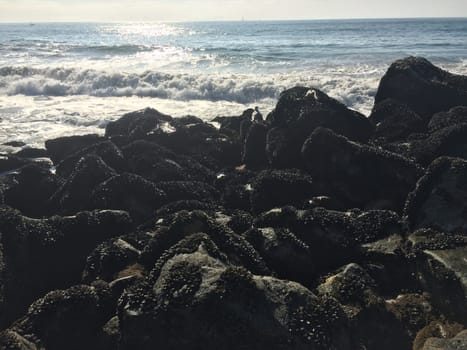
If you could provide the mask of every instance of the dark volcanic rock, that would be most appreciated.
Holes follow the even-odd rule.
[[[243,151],[242,158],[242,162],[249,168],[259,168],[263,167],[267,164],[266,149],[266,137],[268,130],[266,124],[254,122],[250,127],[246,136]]]
[[[413,244],[412,253],[415,257],[417,264],[418,277],[424,289],[430,293],[433,304],[444,314],[451,319],[464,324],[467,323],[467,263],[465,258],[467,255],[467,238],[463,236],[454,237],[427,230],[421,230],[409,236],[409,241]]]
[[[53,162],[56,164],[67,157],[77,152],[82,149],[104,140],[104,138],[95,134],[91,134],[87,135],[79,136],[62,137],[46,141],[45,144],[48,153]]]
[[[39,158],[48,157],[48,153],[46,149],[27,147],[19,151],[14,154],[16,157],[25,158]]]
[[[81,274],[87,256],[96,245],[111,237],[120,235],[127,232],[132,226],[127,212],[105,211],[84,212],[68,217],[53,217],[41,220],[28,218],[21,215],[16,211],[4,207],[0,212],[0,243],[3,247],[3,258],[6,268],[4,274],[5,279],[4,292],[5,299],[4,310],[0,319],[0,329],[20,315],[30,303],[48,291],[58,288],[63,288],[79,282],[81,278]]]
[[[177,155],[172,151],[153,142],[138,140],[122,148],[129,170],[151,181],[169,181],[180,180],[184,181],[189,180],[198,180],[208,181],[213,179],[214,175],[212,171],[191,157],[181,155]]]
[[[387,99],[375,105],[369,119],[377,125],[371,138],[374,143],[383,144],[388,142],[405,141],[410,134],[422,131],[426,123],[423,119],[405,105],[391,99]]]
[[[322,295],[328,295],[338,300],[342,305],[350,321],[352,332],[357,341],[360,346],[356,348],[375,349],[410,349],[410,340],[404,328],[394,315],[387,310],[383,299],[378,295],[376,283],[362,267],[356,264],[349,264],[327,278],[326,281],[317,288],[318,292]]]
[[[36,164],[30,164],[20,169],[17,173],[12,175],[13,184],[4,191],[5,204],[20,210],[25,215],[33,217],[40,217],[45,215],[50,212],[47,203],[49,199],[58,189],[64,182],[62,179],[55,175],[48,169]]]
[[[443,333],[441,338],[428,338],[424,344],[423,348],[420,350],[462,350],[467,348],[467,330],[464,330],[456,335],[455,337],[446,339]]]
[[[244,234],[245,238],[250,242],[265,260],[269,268],[276,273],[279,278],[281,278],[295,281],[307,286],[311,285],[315,276],[315,268],[313,258],[310,247],[298,238],[288,229],[262,228],[250,230]]]
[[[273,127],[286,127],[295,131],[295,136],[300,138],[297,143],[303,142],[308,135],[317,127],[325,127],[356,141],[366,142],[370,136],[373,130],[373,126],[369,120],[360,113],[350,110],[344,105],[328,96],[316,88],[296,87],[282,93],[275,108],[267,118]]]
[[[81,210],[92,209],[92,192],[98,185],[116,174],[114,170],[105,164],[101,158],[95,155],[89,155],[80,159],[72,173],[66,181],[50,199],[50,204],[56,213],[67,214],[73,214]]]
[[[120,150],[117,146],[110,141],[106,140],[95,144],[85,148],[67,157],[57,165],[56,171],[59,176],[66,178],[70,176],[79,160],[88,155],[95,155],[99,157],[110,167],[118,171],[123,171],[126,167],[122,152]]]
[[[154,109],[150,108],[146,108],[146,109],[134,112],[128,113],[116,121],[109,123],[106,127],[105,136],[109,137],[113,136],[122,135],[130,136],[136,138],[141,138],[161,128],[167,127],[170,128],[170,123],[173,119],[169,116],[161,113]]]
[[[114,176],[103,182],[93,190],[91,200],[95,208],[106,209],[118,209],[128,211],[135,222],[139,222],[148,220],[152,218],[156,210],[165,202],[166,198],[165,192],[160,189],[152,182],[148,181],[138,175],[127,173]]]
[[[151,241],[145,248],[143,252],[142,260],[147,267],[151,268],[154,264],[164,253],[168,249],[184,238],[195,233],[202,233],[207,234],[212,241],[219,247],[232,264],[242,266],[255,273],[265,275],[270,273],[263,260],[253,247],[241,236],[236,234],[226,226],[219,223],[213,218],[200,211],[187,212],[186,210],[178,213],[167,223],[168,229],[155,233],[154,237]]]
[[[401,211],[408,193],[414,188],[418,179],[422,174],[421,170],[417,164],[399,155],[350,141],[344,137],[336,134],[329,129],[317,128],[303,145],[302,154],[305,163],[314,180],[322,181],[324,194],[330,194],[352,205],[364,208],[389,209],[397,211]]]
[[[297,206],[303,201],[312,197],[316,194],[313,182],[310,176],[302,173],[297,170],[267,170],[260,173],[253,179],[252,185],[252,191],[250,197],[252,210],[257,213],[270,209],[287,205],[293,205]]]
[[[431,119],[428,125],[429,130],[432,132],[439,130],[443,128],[459,124],[467,123],[467,107],[459,106],[453,108],[446,112],[435,113]]]
[[[407,57],[407,58],[396,61],[391,65],[386,73],[381,80],[375,99],[375,103],[379,103],[385,99],[391,98],[407,105],[411,109],[427,120],[435,113],[448,110],[453,107],[462,105],[467,107],[467,77],[452,74],[441,69],[435,66],[425,59],[420,57]]]
[[[103,243],[96,247],[93,251],[87,258],[82,279],[84,283],[91,283],[96,280],[103,280],[110,283],[116,279],[133,276],[138,278],[144,269],[138,264],[138,260],[144,247],[152,237],[145,233],[139,232],[112,239]]]
[[[111,299],[106,290],[83,285],[79,285],[66,290],[59,290],[51,292],[31,305],[26,316],[21,319],[4,332],[0,333],[0,348],[12,350],[37,350],[41,349],[56,350],[68,349],[72,350],[85,349],[101,349],[102,328],[110,316],[112,310],[109,306]]]
[[[217,190],[211,186],[203,182],[195,181],[165,181],[163,182],[158,182],[157,187],[163,190],[167,195],[167,203],[182,200],[215,201],[219,196]]]
[[[266,151],[268,160],[271,167],[276,168],[288,168],[299,167],[301,163],[301,158],[299,152],[297,152],[297,142],[293,138],[293,133],[287,128],[274,127],[268,131],[266,139]]]
[[[423,165],[429,165],[432,161],[438,157],[443,156],[457,157],[467,159],[467,123],[457,124],[436,131],[428,135],[424,138],[410,140],[410,145],[407,151],[403,152],[408,156],[415,159],[418,162]]]
[[[441,157],[434,161],[427,170],[424,176],[419,180],[415,189],[408,197],[405,209],[405,213],[408,218],[408,222],[412,230],[420,228],[432,228],[437,229],[443,232],[458,232],[467,233],[467,219],[465,214],[467,209],[467,161],[456,158]]]
[[[350,348],[350,336],[345,326],[346,321],[339,306],[331,301],[327,302],[318,298],[299,284],[268,277],[255,276],[243,269],[229,265],[216,252],[215,246],[205,241],[201,241],[196,245],[186,246],[171,254],[170,258],[161,260],[151,277],[138,286],[129,290],[122,298],[119,307],[119,313],[122,337],[122,349],[151,349],[156,346],[166,349],[192,348],[219,349],[307,349]]]

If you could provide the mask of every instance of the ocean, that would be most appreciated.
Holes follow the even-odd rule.
[[[371,110],[379,81],[392,61],[411,55],[424,56],[435,64],[454,73],[467,74],[467,19],[387,19],[376,20],[251,21],[174,23],[42,23],[0,24],[0,144],[11,140],[22,141],[31,146],[42,147],[46,139],[62,136],[90,133],[103,133],[106,124],[127,112],[150,107],[172,116],[195,115],[208,121],[216,116],[238,115],[246,108],[258,106],[264,115],[274,107],[281,90],[298,85],[317,87],[352,108],[368,115]],[[8,147],[0,145],[0,151],[8,151]]]

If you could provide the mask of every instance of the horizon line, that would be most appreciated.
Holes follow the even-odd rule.
[[[84,20],[73,20],[69,21],[65,20],[59,20],[15,21],[0,21],[0,24],[26,24],[45,23],[53,24],[66,23],[142,23],[190,23],[213,22],[268,22],[272,21],[277,22],[298,21],[335,21],[358,20],[402,20],[435,19],[467,19],[467,16],[409,16],[405,17],[347,17],[325,18],[305,18],[301,19],[299,18],[295,19],[291,18],[251,19],[242,18],[238,19],[213,19],[191,20],[122,20],[100,21],[94,20],[90,21]]]

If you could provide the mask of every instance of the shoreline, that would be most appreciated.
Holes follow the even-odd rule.
[[[9,350],[148,349],[202,348],[206,350],[271,349],[426,350],[435,344],[441,349],[461,349],[467,342],[467,216],[467,76],[454,75],[419,57],[409,57],[393,62],[380,81],[370,116],[354,111],[318,88],[298,86],[283,91],[270,114],[250,108],[239,115],[214,118],[209,122],[193,115],[176,118],[151,108],[130,112],[106,124],[105,133],[55,138],[45,141],[45,149],[24,148],[17,153],[0,157],[0,348]]]

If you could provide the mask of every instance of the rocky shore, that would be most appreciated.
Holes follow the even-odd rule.
[[[467,350],[467,221],[467,77],[450,74],[422,58],[410,57],[394,62],[380,82],[372,114],[367,118],[314,88],[296,87],[282,93],[274,110],[265,118],[252,108],[239,116],[217,118],[209,124],[194,116],[174,118],[151,108],[131,113],[107,125],[104,136],[92,135],[65,137],[47,141],[44,149],[24,148],[0,159],[0,350],[103,350],[196,349],[203,350],[366,349]]]

